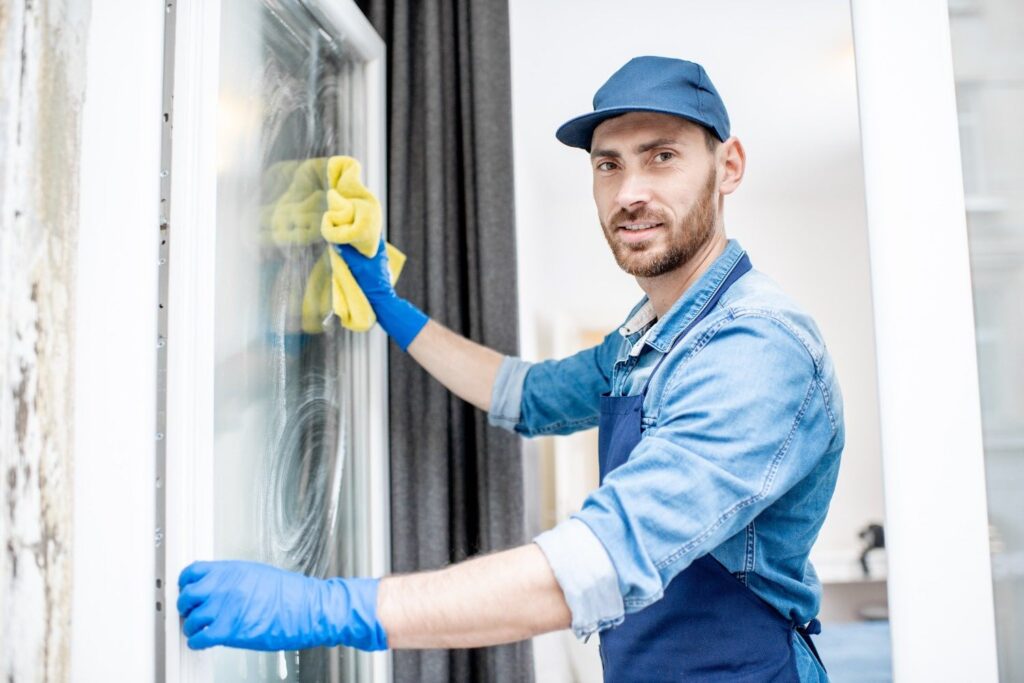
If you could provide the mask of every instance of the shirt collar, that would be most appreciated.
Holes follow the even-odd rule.
[[[694,284],[690,286],[668,311],[640,340],[663,353],[667,352],[676,338],[701,311],[728,276],[733,267],[746,252],[736,240],[730,239],[724,251],[709,267]],[[656,318],[653,305],[645,296],[618,331],[625,337],[634,334],[651,324]]]
[[[647,327],[656,317],[652,303],[645,296],[625,323],[620,326],[619,332],[622,336],[627,337]]]

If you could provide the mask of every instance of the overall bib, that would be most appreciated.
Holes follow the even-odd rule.
[[[600,648],[606,683],[651,683],[665,681],[727,681],[734,683],[798,682],[798,675],[789,640],[795,628],[818,657],[806,630],[784,618],[780,613],[754,593],[708,553],[674,577],[665,590],[663,598],[640,611],[627,615],[623,623],[600,634]],[[666,353],[655,367],[639,395],[617,397],[606,395],[600,397],[599,450],[600,479],[625,462],[640,440],[643,398]],[[752,266],[744,254],[700,313],[678,336],[672,348],[712,310],[724,292]],[[812,632],[818,632],[816,620],[811,622]]]

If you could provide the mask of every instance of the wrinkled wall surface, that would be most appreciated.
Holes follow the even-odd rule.
[[[78,176],[80,116],[85,91],[84,70],[89,0],[0,0],[0,369],[0,679],[7,683],[30,681],[63,681],[69,678],[71,584],[72,392],[73,273],[78,219]]]

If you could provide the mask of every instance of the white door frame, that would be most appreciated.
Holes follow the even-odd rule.
[[[877,345],[894,679],[898,681],[968,681],[986,683],[998,681],[982,431],[968,245],[947,2],[943,0],[851,0],[853,19]]]
[[[174,605],[177,598],[176,574],[192,560],[213,558],[214,358],[214,315],[217,119],[221,2],[211,0],[181,0],[168,6],[168,40],[174,43],[167,53],[173,63],[172,99],[166,105],[174,129],[171,138],[169,224],[166,407],[166,560],[163,569],[166,591],[163,650],[166,681],[213,681],[210,657],[187,650]],[[366,369],[354,380],[373,419],[372,428],[359,432],[356,445],[359,459],[368,465],[345,475],[362,477],[358,489],[366,492],[369,544],[359,570],[364,575],[379,576],[388,572],[390,559],[387,415],[387,340],[379,330],[373,330],[356,343],[357,364]],[[347,46],[364,61],[366,82],[367,159],[363,160],[367,187],[381,198],[386,197],[386,116],[385,45],[352,0],[302,0],[329,29],[344,37]],[[390,654],[359,654],[368,659],[373,683],[390,681]]]

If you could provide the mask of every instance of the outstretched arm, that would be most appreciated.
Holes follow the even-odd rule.
[[[381,581],[378,602],[379,617],[392,648],[456,648],[477,647],[518,641],[543,633],[569,627],[571,615],[560,588],[542,551],[533,543],[517,548],[468,560],[437,571],[387,577]]]
[[[472,559],[441,570],[377,579],[317,579],[259,563],[227,561],[193,563],[180,574],[178,607],[189,646],[196,650],[218,645],[270,651],[341,645],[367,650],[390,648],[451,648],[474,647],[511,642],[569,626],[570,614],[562,593],[542,551],[532,544],[499,553]]]

